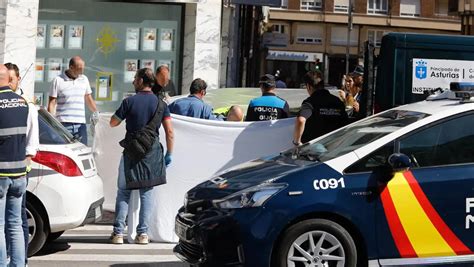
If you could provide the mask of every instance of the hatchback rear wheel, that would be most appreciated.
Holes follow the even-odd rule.
[[[45,225],[45,221],[42,216],[38,208],[37,208],[31,203],[27,201],[26,204],[27,219],[28,221],[29,235],[28,256],[31,256],[35,254],[42,248],[45,243],[49,233],[48,229]]]
[[[357,262],[357,251],[355,243],[349,233],[340,225],[332,221],[323,219],[313,219],[300,222],[287,229],[284,234],[277,251],[276,265],[280,267],[355,267]]]

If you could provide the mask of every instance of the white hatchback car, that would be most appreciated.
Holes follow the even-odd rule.
[[[40,142],[40,149],[33,161],[32,170],[29,175],[29,181],[27,189],[27,212],[30,236],[28,255],[33,255],[40,250],[47,241],[55,240],[66,230],[75,228],[82,225],[100,220],[102,215],[102,205],[104,201],[103,183],[97,172],[91,148],[75,140],[72,135],[63,128],[61,124],[44,109],[40,109],[38,113]]]

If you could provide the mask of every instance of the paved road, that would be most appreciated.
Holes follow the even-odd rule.
[[[173,244],[153,243],[146,245],[127,244],[119,245],[108,244],[108,240],[112,226],[110,225],[88,225],[83,227],[65,232],[59,239],[48,245],[37,255],[29,259],[29,267],[41,266],[56,267],[54,266],[81,267],[100,267],[104,266],[123,267],[186,267],[190,266],[179,261],[172,253]]]

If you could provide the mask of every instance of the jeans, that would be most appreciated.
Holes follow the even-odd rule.
[[[87,145],[88,141],[87,130],[87,126],[85,125],[87,124],[62,122],[61,124],[78,140],[82,143],[86,145]]]
[[[7,262],[6,240],[5,235],[9,236],[10,244],[10,267],[23,266],[25,265],[25,260],[26,256],[25,249],[25,239],[22,224],[22,205],[23,195],[25,194],[27,181],[25,176],[13,179],[8,177],[4,178],[0,178],[0,266],[6,266]],[[7,230],[5,234],[5,225]]]
[[[125,228],[128,211],[128,206],[132,190],[127,190],[126,186],[124,170],[124,162],[122,157],[120,162],[118,180],[117,184],[118,188],[117,193],[115,208],[115,218],[113,232],[116,234],[123,234]],[[153,187],[139,189],[140,200],[139,223],[136,230],[138,235],[143,234],[147,234],[148,228],[152,207],[152,193]]]

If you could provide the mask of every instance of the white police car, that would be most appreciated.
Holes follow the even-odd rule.
[[[28,255],[32,255],[39,251],[47,241],[51,241],[57,238],[66,230],[99,220],[102,214],[102,205],[104,201],[103,183],[97,172],[92,152],[90,148],[77,141],[63,128],[61,124],[44,109],[38,110],[40,148],[32,163],[32,170],[29,174],[29,183],[27,189],[27,199],[26,203],[30,237]]]
[[[260,159],[241,165],[195,187],[186,194],[185,204],[177,214],[175,231],[180,240],[174,251],[178,257],[197,266],[266,266],[288,267],[311,266],[402,266],[474,262],[474,86],[457,84],[456,92],[448,91],[429,100],[397,107],[362,120],[330,133],[301,146],[284,152],[279,155]]]

